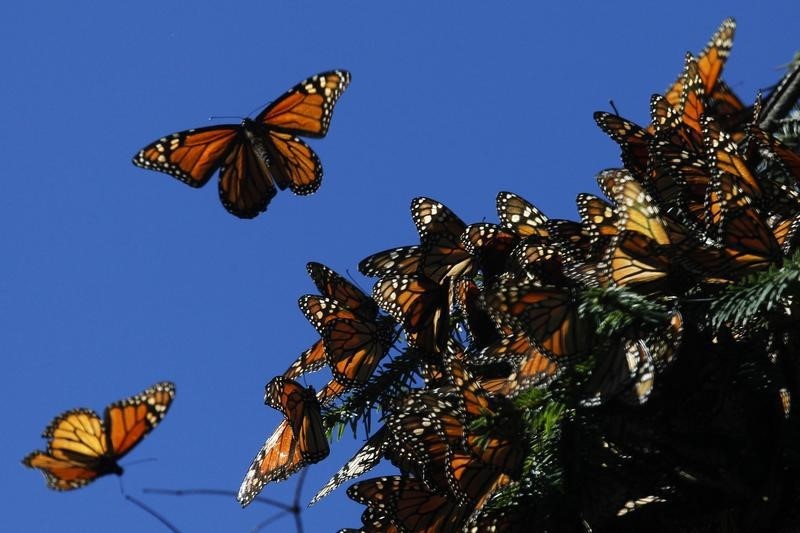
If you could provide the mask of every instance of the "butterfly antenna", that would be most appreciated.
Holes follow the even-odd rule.
[[[124,465],[121,465],[126,469],[130,467],[130,466],[137,465],[143,463],[149,462],[153,462],[159,460],[155,457],[150,457],[152,458],[147,458],[141,459],[134,461],[129,462]]]
[[[247,116],[249,117],[254,114],[257,110],[264,109],[274,102],[274,100],[270,100],[263,103],[253,109],[249,112]]]
[[[221,119],[228,119],[243,120],[244,117],[236,116],[215,115],[212,115],[208,117],[209,121]]]
[[[358,281],[354,279],[353,275],[351,274],[349,269],[346,269],[345,272],[347,276],[354,285],[365,294],[369,294],[369,291],[365,291]]]
[[[238,493],[236,491],[216,489],[170,489],[144,488],[142,493],[151,494],[156,494],[176,496],[199,495],[227,496],[236,497]],[[292,507],[286,503],[261,496],[258,496],[253,499],[254,502],[258,502],[273,506],[285,512],[292,512]]]
[[[620,114],[612,98],[609,102],[610,105],[616,115],[620,116]]]
[[[162,515],[141,501],[128,494],[125,494],[125,498],[155,518],[163,524],[167,528],[174,533],[182,533],[175,526]]]

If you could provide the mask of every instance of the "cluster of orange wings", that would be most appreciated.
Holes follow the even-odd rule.
[[[348,496],[366,506],[361,531],[480,531],[510,527],[516,517],[484,506],[496,492],[521,479],[528,445],[513,398],[533,388],[551,386],[564,371],[595,349],[594,325],[579,310],[579,293],[593,287],[622,287],[674,304],[661,325],[649,331],[627,330],[612,353],[599,362],[581,395],[587,408],[613,401],[639,405],[649,400],[657,377],[679,353],[683,330],[680,298],[701,286],[729,284],[754,271],[778,265],[798,247],[800,220],[800,157],[758,126],[760,104],[747,108],[719,77],[731,48],[735,24],[727,19],[698,57],[687,55],[684,72],[666,94],[651,98],[652,123],[644,128],[611,113],[596,113],[597,124],[621,146],[624,168],[602,171],[596,178],[606,198],[584,193],[578,196],[579,221],[550,219],[529,202],[511,192],[500,192],[497,198],[498,223],[466,224],[443,204],[427,197],[412,200],[411,215],[420,237],[419,243],[375,253],[359,263],[361,274],[378,278],[370,297],[327,267],[312,262],[308,270],[321,295],[301,297],[300,307],[321,338],[267,387],[267,403],[283,412],[286,417],[255,458],[240,488],[239,501],[246,506],[268,482],[282,479],[329,454],[323,415],[343,396],[366,390],[380,374],[381,363],[401,335],[406,344],[400,355],[413,360],[417,378],[388,401],[380,401],[382,425],[317,495],[315,501],[387,458],[401,470],[400,475],[366,480],[349,487]],[[318,394],[294,381],[299,375],[329,367],[333,378]],[[763,179],[757,169],[763,161],[779,167],[785,177],[779,181]]]

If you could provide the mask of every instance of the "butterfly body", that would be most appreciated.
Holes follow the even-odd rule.
[[[219,194],[224,207],[239,218],[252,218],[264,211],[277,190],[288,188],[298,195],[312,194],[320,186],[322,175],[322,166],[316,153],[297,136],[320,138],[326,135],[335,102],[349,84],[350,74],[342,69],[318,74],[298,84],[268,106],[255,119],[245,118],[240,125],[226,124],[182,131],[163,137],[140,150],[133,158],[133,163],[140,167],[166,173],[195,188],[203,187],[219,169]]]

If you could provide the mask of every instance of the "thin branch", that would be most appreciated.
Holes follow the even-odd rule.
[[[142,509],[161,522],[167,528],[174,533],[181,533],[179,529],[178,529],[162,515],[150,507],[145,504],[141,501],[125,493],[125,498]]]
[[[252,533],[256,533],[278,519],[288,514],[286,511],[282,511],[274,515],[259,523],[252,529]]]
[[[157,494],[178,496],[191,495],[211,495],[236,496],[238,492],[230,490],[210,489],[168,489],[144,488],[143,493]],[[293,512],[293,507],[282,502],[261,496],[258,496],[252,500],[262,503],[273,506],[289,513]]]

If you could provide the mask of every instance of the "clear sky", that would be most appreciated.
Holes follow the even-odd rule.
[[[595,173],[618,162],[618,148],[593,124],[592,111],[608,109],[611,98],[624,116],[645,123],[650,93],[662,92],[681,71],[685,51],[699,51],[726,15],[738,19],[736,43],[723,77],[746,102],[775,80],[799,46],[797,2],[503,2],[4,2],[0,8],[2,193],[0,197],[0,342],[5,420],[0,441],[1,531],[122,532],[163,531],[157,522],[124,500],[113,475],[69,494],[49,491],[38,473],[20,466],[21,457],[45,444],[39,436],[52,417],[69,408],[85,406],[101,412],[105,405],[164,379],[177,383],[177,399],[162,425],[122,462],[158,458],[129,468],[123,479],[126,491],[159,510],[182,531],[248,531],[274,511],[257,503],[242,511],[233,498],[142,495],[143,487],[237,489],[249,462],[280,419],[278,413],[262,404],[264,385],[317,337],[297,308],[297,297],[314,290],[304,267],[312,259],[353,274],[365,289],[372,286],[354,267],[367,254],[416,240],[407,205],[420,194],[442,201],[468,222],[496,220],[495,195],[502,189],[522,194],[552,217],[577,217],[573,200],[580,191],[596,192]],[[209,115],[254,116],[267,102],[312,73],[335,68],[350,69],[354,80],[337,105],[328,138],[310,141],[324,163],[323,187],[310,198],[279,192],[266,213],[251,221],[229,216],[218,201],[216,181],[196,191],[169,177],[134,167],[129,160],[139,148],[166,133],[210,124]],[[358,525],[361,509],[340,490],[303,514],[308,532]],[[307,500],[360,444],[347,436],[324,462],[312,467],[304,495]],[[289,501],[295,482],[269,485],[262,495]],[[291,520],[276,522],[273,531],[291,531]],[[320,385],[328,376],[312,376],[306,383]]]

